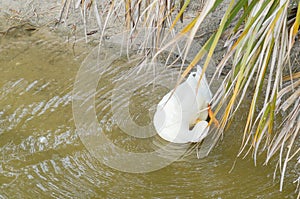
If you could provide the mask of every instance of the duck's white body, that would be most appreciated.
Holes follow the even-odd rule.
[[[186,81],[181,84],[175,90],[172,90],[164,96],[157,106],[157,109],[154,116],[154,125],[156,130],[160,137],[166,140],[175,143],[179,143],[198,142],[206,137],[209,129],[208,123],[206,120],[208,116],[208,106],[212,97],[205,75],[201,79],[199,87],[197,88],[198,84],[202,71],[201,67],[197,65],[197,72],[191,72]],[[190,128],[194,123],[195,125],[190,131]]]

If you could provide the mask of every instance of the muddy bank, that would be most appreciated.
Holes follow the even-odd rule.
[[[27,1],[16,0],[12,1],[5,0],[0,2],[0,34],[2,35],[14,32],[15,29],[22,29],[23,31],[17,33],[22,34],[28,34],[29,32],[41,29],[44,30],[39,34],[47,34],[47,31],[61,38],[62,40],[75,43],[84,42],[93,43],[97,43],[99,39],[101,30],[98,26],[104,26],[104,17],[99,21],[96,16],[93,7],[84,12],[80,4],[76,3],[76,1],[51,1],[53,2],[35,0]],[[200,37],[197,37],[196,41],[202,46],[209,37],[217,28],[221,18],[226,8],[226,3],[222,3],[222,5],[218,7],[214,13],[210,14],[204,22],[200,31],[199,32]],[[118,16],[111,17],[106,26],[104,37],[108,38],[112,35],[125,31],[124,9],[119,9]],[[192,2],[187,9],[187,11],[184,15],[183,23],[178,23],[178,29],[183,27],[195,17],[198,12],[202,9],[204,0],[199,2]],[[105,16],[109,9],[109,3],[103,3],[98,5],[98,12]],[[216,50],[215,56],[217,60],[220,60],[224,51],[223,44],[221,41]]]

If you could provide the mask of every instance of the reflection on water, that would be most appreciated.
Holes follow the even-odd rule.
[[[59,198],[132,198],[184,198],[188,197],[201,198],[294,198],[295,185],[289,184],[291,176],[287,176],[284,192],[279,194],[278,178],[273,182],[273,166],[260,166],[254,167],[252,160],[244,160],[238,159],[232,173],[229,172],[234,162],[239,145],[239,130],[244,119],[242,115],[238,118],[219,146],[205,159],[198,160],[195,153],[160,170],[144,174],[131,174],[114,170],[102,164],[87,151],[76,132],[72,114],[71,97],[74,80],[80,64],[73,55],[72,50],[67,44],[61,44],[58,39],[44,38],[37,32],[30,36],[11,38],[7,36],[2,38],[0,49],[0,146],[0,198],[31,198],[38,194],[40,198],[48,196]],[[97,111],[100,125],[108,131],[114,130],[114,123],[108,112]],[[106,89],[102,89],[96,101],[97,109],[104,110]],[[142,140],[134,139],[135,146],[143,145]],[[139,115],[131,114],[136,117],[137,122],[143,123]],[[135,96],[130,100],[141,100],[143,97]],[[149,123],[148,114],[145,118],[145,124]]]

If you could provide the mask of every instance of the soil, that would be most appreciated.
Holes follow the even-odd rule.
[[[65,1],[27,0],[24,4],[24,0],[4,0],[0,2],[0,35],[19,36],[23,34],[30,34],[37,31],[40,34],[45,34],[46,36],[56,36],[65,42],[76,43],[76,45],[86,46],[81,50],[86,50],[85,47],[89,48],[89,45],[93,46],[99,41],[100,33],[99,28],[93,8],[88,9],[86,16],[86,20],[84,20],[83,11],[80,6],[76,5],[76,1]],[[221,5],[205,20],[199,33],[202,36],[195,38],[200,45],[203,45],[212,32],[216,30],[222,16],[227,6]],[[112,35],[122,32],[125,28],[124,16],[121,11],[118,16],[111,20],[106,27],[104,36],[108,38]],[[187,11],[184,15],[183,23],[178,23],[178,28],[181,28],[194,18],[193,17],[202,9],[205,1],[193,1],[187,9]],[[223,44],[222,42],[217,46],[215,57],[218,62],[221,59],[224,52]],[[109,4],[98,5],[98,12],[107,12]],[[68,6],[68,2],[70,2],[70,6]],[[88,35],[84,36],[86,32]]]
[[[87,10],[85,20],[83,16],[83,10],[81,5],[76,5],[79,1],[63,0],[50,1],[42,0],[20,0],[4,0],[0,2],[0,35],[10,33],[13,29],[20,28],[25,29],[25,34],[31,31],[43,28],[69,42],[78,42],[83,41],[93,43],[98,42],[100,35],[99,26],[97,22],[96,17],[92,8]],[[203,23],[195,40],[202,45],[217,28],[230,0],[226,0],[217,7],[215,11],[208,16]],[[108,24],[105,31],[105,36],[109,37],[114,34],[119,33],[125,29],[124,13],[122,13],[122,8],[120,11]],[[184,14],[184,18],[183,23],[178,23],[178,28],[181,28],[189,22],[202,10],[205,0],[199,1],[192,1]],[[225,51],[224,44],[225,37],[223,37],[216,49],[215,56],[216,61],[220,61]],[[108,0],[107,3],[101,3],[98,7],[98,11],[101,13],[106,13],[110,5]],[[299,54],[299,42],[296,42],[294,54]],[[89,35],[85,38],[85,33]],[[45,34],[44,30],[41,34]],[[101,23],[104,23],[103,19]]]

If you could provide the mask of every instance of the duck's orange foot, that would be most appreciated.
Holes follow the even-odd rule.
[[[218,127],[219,127],[219,123],[217,119],[216,120],[215,115],[211,109],[211,107],[209,103],[208,106],[208,115],[210,119],[209,124],[210,126],[212,122]]]

